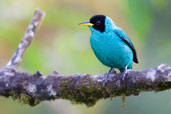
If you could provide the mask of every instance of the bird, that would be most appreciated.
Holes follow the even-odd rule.
[[[91,32],[90,40],[90,44],[93,51],[95,55],[102,64],[111,68],[110,69],[106,74],[103,84],[104,86],[108,80],[110,74],[114,68],[115,68],[119,69],[122,74],[122,80],[124,80],[127,69],[132,69],[132,66],[133,62],[137,63],[138,65],[138,60],[136,50],[131,40],[130,39],[122,29],[115,25],[114,21],[109,17],[105,15],[94,15],[87,21],[78,24],[81,25],[85,25],[89,27]]]

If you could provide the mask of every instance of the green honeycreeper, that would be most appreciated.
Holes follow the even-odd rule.
[[[95,15],[91,17],[89,21],[83,22],[78,25],[87,25],[90,29],[91,30],[90,43],[92,49],[94,53],[101,63],[111,68],[106,75],[103,85],[108,81],[109,74],[110,74],[113,68],[118,68],[122,74],[122,77],[123,81],[127,70],[128,69],[132,69],[133,60],[135,63],[139,63],[138,62],[136,51],[132,42],[131,41],[124,32],[124,31],[115,25],[115,24],[110,17],[103,15]]]

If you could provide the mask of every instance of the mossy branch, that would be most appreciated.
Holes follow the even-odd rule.
[[[44,76],[37,72],[35,74],[31,74],[24,72],[17,72],[13,70],[1,69],[0,74],[0,95],[3,96],[8,97],[10,96],[15,99],[19,99],[23,102],[32,106],[36,105],[42,101],[49,100],[60,99],[60,98],[64,99],[68,99],[76,103],[83,103],[87,105],[87,106],[91,106],[95,104],[99,99],[103,99],[113,97],[125,95],[128,96],[132,95],[136,95],[144,91],[160,91],[165,90],[171,88],[171,67],[163,64],[155,68],[148,69],[141,71],[133,71],[131,70],[127,73],[124,82],[121,78],[121,74],[111,74],[108,82],[103,88],[102,83],[105,76],[104,74],[100,74],[92,76],[85,74],[62,75],[55,72],[46,76]]]
[[[0,69],[0,96],[11,97],[14,99],[17,99],[22,102],[29,105],[34,106],[38,104],[43,101],[47,100],[48,101],[58,99],[68,99],[75,103],[83,103],[87,105],[87,106],[91,106],[95,104],[98,100],[103,99],[110,98],[123,95],[128,96],[133,95],[137,95],[141,92],[146,91],[161,91],[166,90],[171,88],[171,68],[167,65],[163,64],[157,67],[144,70],[140,71],[136,71],[130,70],[127,72],[124,82],[121,78],[121,74],[110,74],[109,80],[104,87],[102,86],[105,76],[104,74],[100,74],[92,76],[87,74],[62,75],[57,72],[44,76],[39,72],[32,74],[25,72],[19,72],[15,70],[21,61],[22,56],[32,40],[39,24],[43,19],[45,13],[37,9],[29,26],[22,40],[19,45],[17,50],[12,58],[9,63],[5,67]]]

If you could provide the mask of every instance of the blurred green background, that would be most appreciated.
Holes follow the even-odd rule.
[[[62,74],[83,73],[95,74],[107,72],[109,68],[105,67],[97,60],[92,51],[89,44],[89,40],[90,32],[87,27],[78,26],[78,22],[87,21],[93,14],[103,14],[107,15],[113,19],[117,25],[123,29],[131,39],[137,50],[139,60],[140,64],[136,65],[134,63],[134,70],[139,70],[157,66],[162,63],[166,63],[171,65],[171,21],[171,0],[81,0],[28,0],[0,0],[0,65],[1,67],[6,64],[16,49],[18,44],[22,37],[29,23],[36,8],[39,8],[46,12],[46,16],[44,21],[36,35],[36,36],[31,45],[23,57],[23,61],[19,69],[21,71],[27,71],[33,73],[39,69],[44,74],[52,73],[54,69],[58,71]],[[160,93],[149,92],[141,93],[141,96],[131,96],[126,99],[126,105],[123,109],[120,96],[112,100],[107,99],[98,101],[95,106],[88,108],[84,105],[73,105],[70,101],[64,100],[57,100],[50,102],[44,102],[34,108],[27,105],[23,105],[9,98],[0,97],[0,114],[88,114],[135,114],[171,114],[171,91],[158,92]]]

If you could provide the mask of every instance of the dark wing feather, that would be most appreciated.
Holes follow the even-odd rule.
[[[133,53],[133,60],[135,63],[139,63],[138,62],[136,51],[132,42],[131,41],[124,32],[120,29],[115,29],[114,31],[117,36],[118,34],[118,37],[122,39],[123,43],[124,41],[126,45],[127,44],[131,49]]]

